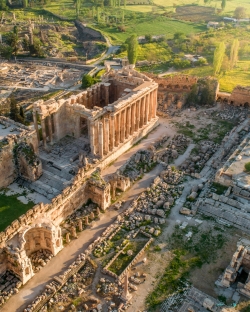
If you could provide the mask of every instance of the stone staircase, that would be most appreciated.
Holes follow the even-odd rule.
[[[21,178],[18,178],[17,183],[44,196],[50,200],[62,192],[63,189],[66,188],[73,176],[64,169],[57,166],[50,161],[42,159],[43,172],[42,176],[36,181],[32,182],[27,181]]]

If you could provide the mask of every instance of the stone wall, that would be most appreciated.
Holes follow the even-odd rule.
[[[25,143],[28,148],[33,152],[34,156],[38,153],[38,143],[37,136],[36,132],[31,130],[25,126],[21,124],[15,122],[10,119],[0,116],[0,123],[6,127],[6,128],[10,128],[14,129],[20,133],[18,134],[8,134],[4,139],[0,141],[0,173],[1,171],[0,180],[0,187],[6,187],[14,181],[18,176],[22,176],[22,169],[20,172],[16,157],[19,155],[15,155],[15,150],[18,145]],[[29,171],[27,166],[25,167],[27,168],[26,172]]]
[[[250,106],[250,87],[236,86],[233,90],[231,94],[222,92],[219,92],[217,96],[217,100],[219,101],[219,100],[235,106],[241,106],[247,108],[249,108]]]

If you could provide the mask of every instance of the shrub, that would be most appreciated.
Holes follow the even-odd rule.
[[[245,170],[248,172],[250,172],[250,162],[249,162],[245,164]]]

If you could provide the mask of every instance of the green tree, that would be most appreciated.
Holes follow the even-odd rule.
[[[148,43],[152,42],[152,35],[148,34],[149,35],[145,35],[145,38],[146,42],[150,42]]]
[[[249,172],[250,172],[250,162],[249,162],[244,165],[246,166],[244,166],[246,171]]]
[[[10,102],[10,111],[9,115],[10,119],[15,120],[13,121],[18,121],[19,110],[18,108],[16,99],[12,96],[11,95]]]
[[[126,0],[124,0],[124,8],[126,8]]]
[[[221,5],[222,10],[224,10],[226,6],[226,0],[222,0]]]
[[[18,28],[19,27],[15,26],[14,25],[13,32],[9,32],[6,37],[6,41],[9,46],[11,46],[13,54],[16,56],[19,48],[19,46],[18,48],[19,43]]]
[[[236,66],[238,59],[239,44],[239,40],[238,39],[234,39],[231,47],[230,56],[230,69],[232,69]]]
[[[213,65],[213,69],[214,75],[219,74],[220,72],[220,71],[224,57],[225,53],[225,48],[226,50],[225,43],[223,42],[221,42],[216,48],[214,52]]]
[[[35,37],[33,39],[33,44],[29,46],[31,56],[32,55],[34,55],[39,57],[43,57],[44,55],[44,53],[42,47],[42,43],[39,38]]]
[[[128,59],[130,64],[135,64],[136,62],[137,57],[138,53],[138,43],[137,36],[135,35],[133,35],[126,40],[127,46],[127,53]]]
[[[246,18],[247,16],[246,8],[242,7],[237,7],[234,12],[234,14],[235,18],[239,19]]]
[[[76,5],[76,16],[79,17],[81,4],[81,0],[76,0],[75,7]]]
[[[0,44],[0,53],[1,57],[6,58],[8,60],[9,60],[13,52],[13,50],[11,46],[4,44]]]
[[[23,5],[23,8],[27,8],[28,6],[28,0],[24,0],[22,1]]]
[[[198,100],[198,89],[197,84],[194,84],[191,89],[191,91],[188,96],[186,102],[187,106],[191,106],[192,105],[197,104]]]
[[[95,79],[91,76],[87,74],[83,76],[82,79],[82,88],[84,88],[84,89],[89,87],[93,85],[95,83]]]
[[[7,9],[7,7],[6,0],[0,0],[0,10],[4,10],[3,11]]]

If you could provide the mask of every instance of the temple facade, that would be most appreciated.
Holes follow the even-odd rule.
[[[77,138],[84,136],[89,140],[90,152],[93,156],[99,157],[101,159],[118,149],[137,132],[146,127],[150,123],[155,123],[159,119],[156,115],[157,105],[157,94],[158,84],[151,79],[128,66],[119,71],[110,71],[103,76],[103,81],[82,92],[67,99],[46,101],[40,100],[34,103],[33,108],[34,122],[37,133],[39,135],[38,123],[37,121],[39,116],[41,123],[43,143],[44,148],[47,149],[48,145],[58,141],[67,135],[73,136]]]

